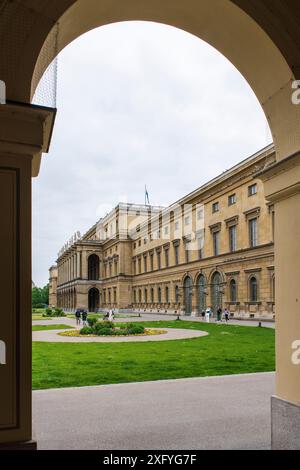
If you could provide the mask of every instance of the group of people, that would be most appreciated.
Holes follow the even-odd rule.
[[[82,320],[82,325],[85,326],[87,325],[87,321],[88,313],[86,310],[82,309],[78,309],[75,311],[76,325],[80,325]],[[114,310],[111,309],[105,314],[104,319],[105,320],[113,321],[114,319]]]
[[[227,308],[224,309],[224,313],[221,307],[219,307],[217,311],[217,316],[216,320],[217,322],[221,322],[223,317],[225,319],[226,323],[229,321],[230,317],[230,313]],[[213,316],[213,312],[211,307],[207,307],[206,310],[202,310],[202,315],[203,321],[205,317],[205,319],[207,323],[209,323],[212,316]]]
[[[113,321],[115,317],[114,312],[113,308],[112,310],[111,308],[106,314],[104,317],[104,320]]]
[[[86,310],[82,309],[77,309],[75,313],[76,323],[76,325],[80,325],[82,320],[83,327],[87,325],[87,318],[88,314]]]

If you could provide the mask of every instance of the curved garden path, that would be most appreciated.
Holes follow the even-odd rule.
[[[193,330],[168,328],[151,328],[151,330],[162,330],[167,332],[163,334],[144,336],[131,336],[119,337],[121,336],[114,337],[110,336],[90,337],[74,337],[62,336],[58,334],[65,330],[56,330],[34,331],[33,334],[33,341],[38,342],[50,342],[73,343],[103,343],[110,342],[108,343],[119,342],[139,342],[158,341],[177,340],[188,339],[207,336],[207,332],[197,330]]]

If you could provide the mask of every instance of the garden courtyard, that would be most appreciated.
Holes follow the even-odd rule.
[[[41,389],[98,385],[196,377],[202,377],[275,371],[275,332],[273,328],[259,327],[254,322],[251,327],[246,324],[204,323],[198,320],[176,320],[154,315],[145,315],[141,318],[118,318],[115,323],[121,326],[125,321],[146,327],[172,333],[180,330],[187,333],[179,336],[173,335],[169,341],[165,335],[142,337],[143,341],[131,341],[129,337],[121,338],[126,341],[118,342],[119,338],[102,338],[107,340],[98,342],[98,338],[77,338],[74,343],[71,337],[58,336],[60,332],[75,327],[75,318],[66,317],[34,321],[33,344],[33,390]]]
[[[118,328],[137,325],[161,334],[116,337],[98,336],[80,337],[74,316],[46,318],[39,312],[39,318],[33,317],[33,413],[34,435],[40,449],[263,449],[270,449],[270,398],[274,389],[275,345],[275,334],[273,322],[258,328],[257,322],[204,323],[200,319],[186,318],[179,320],[155,314],[119,316],[115,322]],[[73,336],[60,336],[69,333]]]

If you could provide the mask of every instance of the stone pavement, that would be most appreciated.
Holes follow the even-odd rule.
[[[182,449],[186,450],[211,449],[270,449],[270,398],[274,391],[274,373],[263,373],[218,377],[185,379],[76,388],[46,390],[33,392],[33,412],[34,438],[38,441],[38,449],[99,449],[110,450],[119,449],[166,449],[171,450]]]

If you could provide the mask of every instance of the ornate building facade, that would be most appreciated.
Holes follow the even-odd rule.
[[[121,203],[104,218],[97,223],[82,237],[76,237],[60,252],[57,262],[50,270],[50,303],[69,311],[84,307],[91,312],[113,308],[117,311],[156,312],[168,314],[177,313],[188,315],[199,315],[209,305],[215,313],[219,306],[230,309],[232,316],[239,318],[275,318],[274,227],[274,207],[266,202],[262,182],[256,177],[257,173],[275,161],[275,148],[271,145],[240,163],[170,206],[166,208]]]

